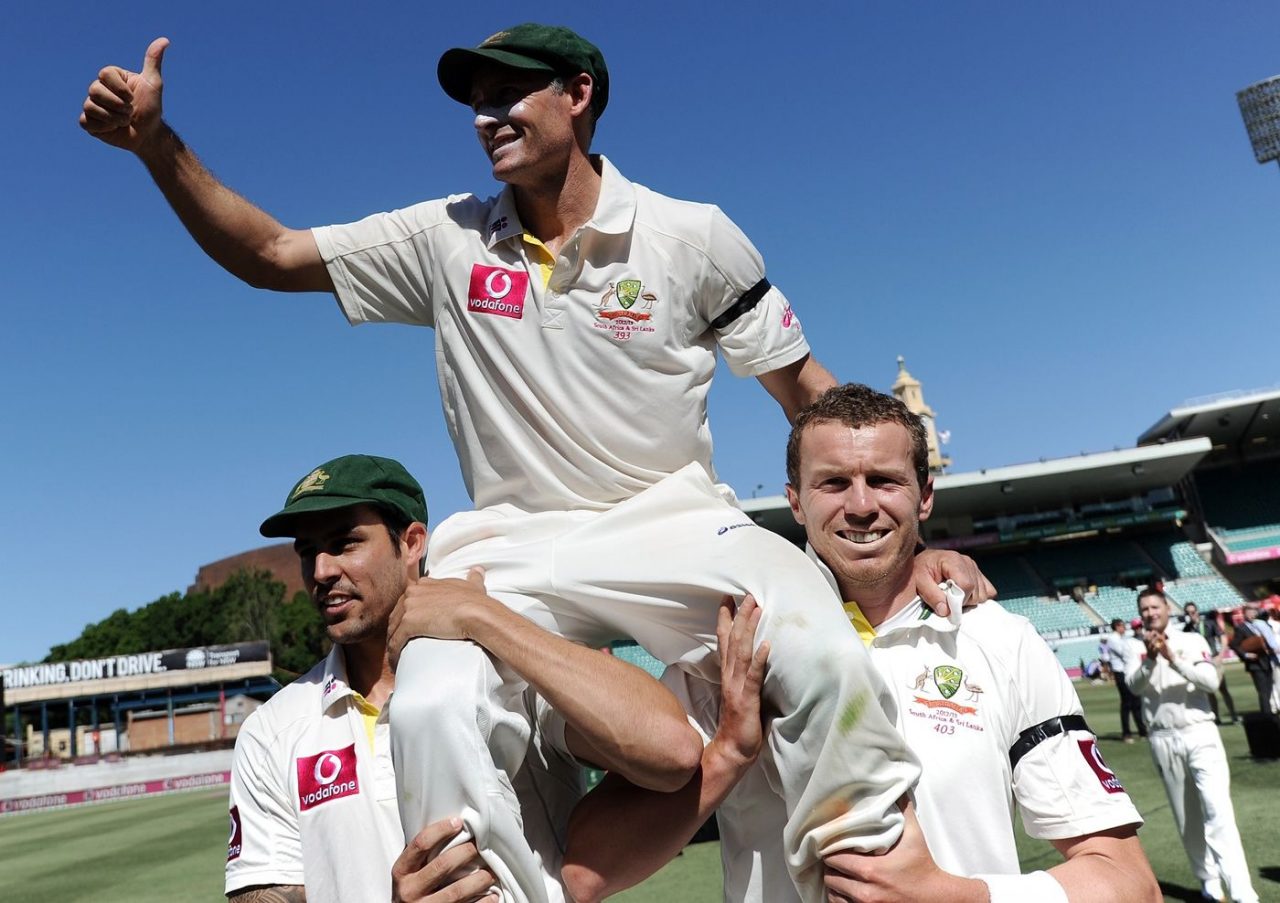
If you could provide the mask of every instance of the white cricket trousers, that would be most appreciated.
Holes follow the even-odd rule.
[[[695,463],[605,512],[523,513],[506,506],[459,514],[439,525],[429,543],[428,566],[431,577],[462,577],[472,566],[484,566],[489,593],[548,630],[595,647],[630,636],[663,661],[718,683],[715,624],[722,595],[754,594],[763,611],[755,642],[770,641],[771,651],[763,695],[772,718],[763,760],[772,789],[785,802],[786,826],[778,825],[793,880],[805,902],[823,900],[821,856],[839,850],[878,851],[896,842],[903,822],[896,801],[911,789],[920,770],[881,706],[888,693],[825,578],[799,549],[751,522]],[[509,903],[547,900],[541,861],[526,845],[509,778],[520,768],[531,730],[519,698],[523,683],[474,644],[418,638],[407,645],[399,663],[390,715],[401,817],[406,839],[434,820],[460,814]]]
[[[1148,736],[1153,758],[1163,780],[1177,828],[1193,871],[1207,893],[1220,899],[1223,883],[1230,899],[1236,903],[1256,903],[1259,898],[1252,884],[1231,802],[1229,766],[1217,727],[1210,721],[1176,729],[1151,729]]]

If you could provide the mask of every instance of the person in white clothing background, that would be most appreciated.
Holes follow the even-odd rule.
[[[1128,625],[1124,620],[1117,618],[1110,622],[1111,632],[1104,639],[1103,646],[1112,677],[1120,698],[1120,716],[1123,742],[1133,743],[1131,720],[1135,723],[1139,736],[1146,738],[1146,728],[1139,700],[1128,687],[1125,675],[1130,665],[1140,657],[1142,647],[1141,643],[1128,634]]]
[[[1230,793],[1230,769],[1208,697],[1218,687],[1218,675],[1207,643],[1200,634],[1168,630],[1171,612],[1167,598],[1160,589],[1149,587],[1138,593],[1138,610],[1143,626],[1144,657],[1132,664],[1126,676],[1130,687],[1141,699],[1147,723],[1152,756],[1165,787],[1176,827],[1205,899],[1221,901],[1224,891],[1234,903],[1255,903],[1259,898],[1254,888],[1236,823]]]

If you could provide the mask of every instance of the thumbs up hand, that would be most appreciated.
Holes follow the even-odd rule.
[[[138,153],[158,131],[162,118],[162,84],[161,69],[164,53],[170,42],[167,38],[161,37],[154,40],[147,49],[140,73],[115,66],[104,67],[89,87],[79,122],[85,131],[108,144]]]

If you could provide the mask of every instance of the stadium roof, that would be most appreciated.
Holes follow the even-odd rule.
[[[935,516],[982,516],[1021,512],[1124,498],[1177,484],[1212,448],[1208,438],[1199,437],[1154,445],[940,476],[935,478]],[[743,508],[758,524],[788,536],[796,531],[785,495],[742,501]]]
[[[1140,435],[1137,441],[1139,446],[1198,436],[1208,437],[1214,448],[1235,448],[1248,452],[1260,446],[1272,450],[1280,449],[1280,387],[1264,390],[1230,393],[1191,400],[1167,413],[1157,422]]]
[[[976,516],[1012,513],[1123,498],[1175,485],[1211,450],[1210,442],[1201,436],[1193,439],[1153,446],[1117,450],[942,476],[935,479],[935,517],[967,514]]]

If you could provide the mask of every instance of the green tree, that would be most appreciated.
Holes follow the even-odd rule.
[[[284,600],[284,584],[274,579],[270,572],[239,570],[213,591],[198,590],[187,594],[170,593],[132,612],[120,608],[98,623],[88,625],[77,639],[52,647],[45,661],[63,661],[167,649],[266,640],[270,644],[275,666],[273,676],[283,684],[305,672],[327,652],[328,645],[321,618],[305,593],[296,593],[293,599]]]
[[[322,619],[306,593],[299,591],[292,598],[278,607],[275,620],[275,631],[271,642],[275,668],[273,674],[279,682],[284,683],[294,679],[309,670],[315,662],[326,654],[330,645],[326,636]]]
[[[211,593],[214,608],[220,614],[225,638],[222,642],[239,642],[259,640],[271,640],[275,632],[276,613],[283,600],[284,584],[274,579],[269,572],[241,570],[233,574],[219,587]]]
[[[65,644],[54,646],[44,661],[61,661],[74,659],[103,657],[125,652],[140,651],[145,638],[139,634],[135,615],[122,608],[117,610],[101,621],[94,624],[87,625],[79,637]]]

